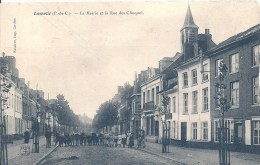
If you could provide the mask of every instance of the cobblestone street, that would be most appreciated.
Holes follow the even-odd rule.
[[[47,165],[51,164],[54,165],[67,165],[71,164],[76,165],[92,165],[96,164],[109,165],[131,165],[135,164],[142,165],[168,165],[179,164],[166,159],[153,155],[147,153],[139,150],[126,148],[115,148],[100,146],[76,146],[72,147],[60,147],[49,156],[46,159],[42,164]]]
[[[39,149],[40,149],[39,153],[33,153],[32,151],[33,143],[31,138],[29,143],[30,145],[30,152],[32,152],[28,155],[21,155],[20,147],[23,143],[23,140],[14,141],[14,143],[12,144],[8,144],[8,156],[9,164],[12,165],[31,165],[38,161],[42,157],[48,152],[55,147],[53,142],[51,148],[46,148],[46,142],[44,137],[40,137],[40,145]]]

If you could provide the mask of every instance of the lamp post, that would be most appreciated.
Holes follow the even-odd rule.
[[[48,113],[48,115],[47,120],[48,118],[47,123],[46,138],[46,147],[49,148],[50,148],[51,144],[51,132],[50,121],[51,115],[49,111]]]
[[[40,122],[40,113],[38,110],[37,114],[37,118],[35,122],[35,131],[34,129],[35,133],[34,140],[35,149],[35,153],[39,153],[39,136]]]
[[[39,153],[39,137],[40,121],[40,113],[41,115],[40,108],[40,97],[38,93],[37,92],[36,105],[37,113],[36,118],[34,122],[34,126],[33,129],[34,133],[34,137],[33,144],[34,142],[35,153]]]

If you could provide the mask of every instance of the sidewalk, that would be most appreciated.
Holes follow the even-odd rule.
[[[40,137],[39,142],[39,153],[32,153],[33,141],[33,139],[30,139],[30,143],[29,141],[31,153],[28,155],[21,155],[20,152],[20,147],[22,143],[23,145],[23,140],[14,141],[14,144],[8,144],[7,149],[8,147],[8,163],[11,165],[31,165],[38,161],[40,159],[47,153],[52,149],[55,147],[53,141],[51,148],[46,148],[46,142],[45,137]]]
[[[161,156],[169,158],[181,163],[192,165],[198,164],[203,165],[218,165],[219,163],[219,159],[218,154],[219,156],[218,150],[214,150],[204,149],[193,148],[179,147],[171,145],[169,148],[170,153],[162,153],[162,146],[161,144],[153,143],[146,142],[146,146],[143,150],[150,153]],[[231,165],[259,165],[260,163],[260,156],[256,154],[245,153],[235,152],[231,152],[230,155]]]

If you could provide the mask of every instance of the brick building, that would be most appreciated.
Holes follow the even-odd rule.
[[[212,49],[206,52],[206,55],[210,57],[211,83],[211,111],[212,125],[214,128],[212,134],[212,141],[217,142],[218,140],[217,133],[217,129],[219,126],[220,110],[217,105],[217,101],[213,98],[216,96],[216,89],[214,85],[217,83],[219,74],[218,67],[221,60],[228,66],[228,73],[226,77],[226,84],[227,86],[225,94],[231,105],[231,108],[225,114],[225,122],[227,127],[229,127],[230,134],[229,138],[234,149],[240,150],[241,149],[255,149],[260,151],[260,103],[259,80],[260,48],[260,24],[259,24],[243,32],[233,36],[222,42]]]

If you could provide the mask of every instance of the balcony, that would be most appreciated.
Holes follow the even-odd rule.
[[[154,101],[149,101],[151,102],[144,103],[143,106],[143,110],[153,110],[154,108]]]
[[[172,119],[172,113],[166,113],[165,115],[165,119],[168,120],[168,119]]]

